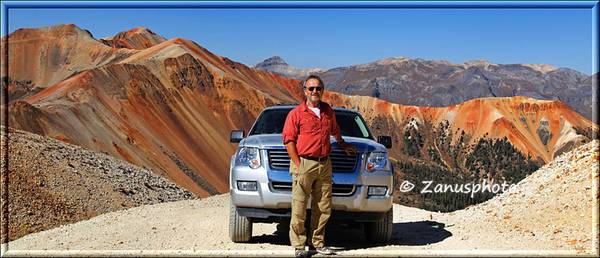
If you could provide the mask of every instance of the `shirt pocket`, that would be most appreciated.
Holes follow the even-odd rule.
[[[300,133],[303,134],[313,134],[319,131],[319,122],[310,118],[304,118],[301,120]]]

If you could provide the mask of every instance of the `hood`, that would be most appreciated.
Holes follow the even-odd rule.
[[[239,147],[255,147],[261,149],[281,149],[285,148],[282,141],[282,134],[263,134],[261,135],[255,135],[249,136],[240,142]],[[359,153],[364,153],[376,151],[387,152],[386,148],[382,145],[373,140],[369,139],[343,136],[343,138],[347,143],[352,144],[356,147]],[[332,145],[332,149],[338,149],[337,141],[333,138],[335,137],[330,137],[330,141]]]

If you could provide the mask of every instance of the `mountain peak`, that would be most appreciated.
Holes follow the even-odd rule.
[[[140,27],[136,27],[127,31],[129,33],[145,33],[156,34],[147,28],[142,26],[138,26]]]
[[[482,59],[478,59],[476,60],[472,60],[466,61],[463,65],[468,68],[468,67],[477,66],[482,66],[497,65],[493,63],[492,63],[487,60]]]
[[[404,62],[410,60],[410,58],[402,56],[396,56],[398,57],[393,57],[382,59],[374,62],[377,64],[381,65],[385,65]]]
[[[46,37],[57,37],[62,38],[68,36],[76,36],[88,38],[94,38],[91,32],[87,30],[81,28],[74,24],[59,24],[50,26],[35,28],[21,28],[14,31],[13,33],[9,34],[10,39],[15,40],[32,38],[39,37],[39,35],[43,35]]]
[[[156,45],[166,41],[165,38],[155,33],[149,29],[145,27],[140,26],[126,31],[120,32],[113,36],[101,39],[103,43],[112,47],[118,48],[141,49],[145,49]]]
[[[279,56],[273,56],[269,58],[268,58],[263,61],[259,63],[254,66],[256,68],[264,68],[276,66],[289,66],[285,61],[284,59]]]
[[[299,68],[293,67],[287,64],[284,59],[279,56],[273,56],[259,63],[254,66],[255,69],[261,70],[301,80],[302,79],[309,75],[319,73],[325,70],[318,68]]]
[[[145,27],[141,26],[137,27],[136,27],[127,31],[121,32],[115,35],[116,36],[120,34],[125,35],[131,36],[136,35],[141,35],[145,37],[152,37],[160,39],[163,41],[166,41],[166,39],[160,35]]]

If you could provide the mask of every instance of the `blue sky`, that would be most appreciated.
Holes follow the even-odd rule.
[[[594,72],[592,62],[592,9],[587,9],[9,9],[8,22],[9,33],[17,29],[72,23],[92,32],[97,39],[139,26],[144,26],[167,38],[180,37],[192,40],[215,53],[251,66],[273,55],[279,55],[292,66],[330,68],[364,63],[395,56],[402,56],[432,60],[446,60],[456,63],[462,63],[469,60],[484,59],[494,63],[507,64],[516,63],[549,64],[559,67],[568,67],[587,74]]]

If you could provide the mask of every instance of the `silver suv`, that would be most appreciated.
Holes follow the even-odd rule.
[[[296,106],[283,105],[265,108],[259,116],[246,137],[243,130],[233,130],[230,135],[230,142],[240,144],[231,159],[230,168],[230,220],[229,229],[230,237],[233,242],[248,242],[252,237],[252,223],[278,223],[288,226],[291,212],[291,176],[289,172],[290,159],[282,142],[282,131],[287,114]],[[394,170],[388,159],[387,148],[391,148],[391,136],[381,136],[375,141],[364,120],[359,113],[348,109],[335,108],[336,118],[345,141],[357,147],[357,155],[347,156],[338,146],[334,138],[330,137],[332,145],[331,159],[333,171],[333,208],[330,223],[362,224],[367,240],[374,242],[387,242],[391,238],[393,222],[392,199],[394,180]],[[309,210],[312,202],[308,201]]]

